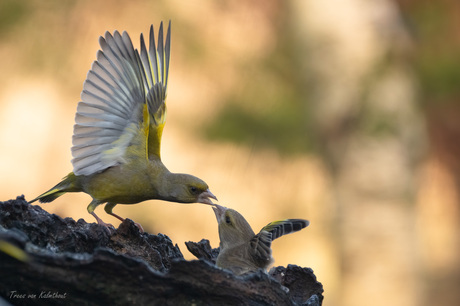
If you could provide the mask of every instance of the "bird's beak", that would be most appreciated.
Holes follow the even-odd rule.
[[[217,201],[218,201],[217,197],[208,189],[207,190],[201,193],[198,197],[197,202],[200,203],[210,205],[217,205],[213,203],[210,198],[214,199]]]
[[[219,223],[222,217],[227,209],[227,208],[217,204],[214,204],[214,206],[212,208],[216,216],[217,222]]]

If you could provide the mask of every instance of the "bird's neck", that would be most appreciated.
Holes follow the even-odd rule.
[[[175,202],[180,202],[178,191],[179,191],[182,184],[181,179],[182,174],[174,173],[170,172],[165,167],[165,171],[163,171],[162,177],[163,177],[160,181],[160,186],[158,186],[158,189],[161,199],[168,201]]]

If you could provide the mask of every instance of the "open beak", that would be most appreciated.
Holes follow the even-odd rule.
[[[227,209],[227,208],[217,204],[214,204],[214,206],[212,208],[216,216],[217,222],[219,223],[222,217]]]
[[[210,205],[217,205],[213,203],[210,198],[214,199],[217,201],[218,201],[217,197],[208,189],[207,190],[201,193],[198,197],[198,198],[197,202],[200,203]]]

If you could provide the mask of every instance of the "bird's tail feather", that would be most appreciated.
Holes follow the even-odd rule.
[[[76,181],[76,177],[74,173],[71,173],[68,175],[59,183],[46,192],[40,195],[34,199],[28,202],[32,203],[38,200],[41,203],[46,203],[54,201],[55,199],[68,192],[77,191],[79,191],[78,190],[75,185]]]
[[[66,191],[60,191],[60,190],[56,188],[52,188],[52,189],[46,192],[34,199],[29,202],[30,203],[32,203],[38,200],[39,200],[40,203],[46,203],[54,201],[57,198],[62,195],[66,193]]]

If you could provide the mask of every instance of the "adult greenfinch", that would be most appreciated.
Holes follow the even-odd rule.
[[[72,140],[73,171],[54,187],[31,201],[50,202],[68,192],[86,192],[92,199],[86,210],[94,216],[99,224],[107,225],[93,212],[98,205],[106,203],[105,212],[123,221],[125,220],[111,211],[118,204],[132,204],[151,199],[156,199],[181,203],[200,203],[212,205],[211,198],[217,200],[203,180],[189,174],[171,173],[161,161],[160,150],[161,139],[166,117],[166,106],[165,101],[167,94],[171,44],[171,22],[169,22],[165,43],[163,43],[163,23],[160,24],[157,47],[155,43],[153,24],[150,28],[148,51],[142,33],[140,37],[140,52],[134,48],[128,33],[115,31],[113,35],[108,32],[98,40],[101,47],[84,83],[81,95],[81,100],[78,104]]]
[[[234,210],[215,204],[213,207],[218,223],[218,228],[220,240],[220,252],[216,260],[216,265],[221,268],[230,270],[235,274],[240,275],[260,269],[266,270],[273,262],[271,246],[272,241],[284,235],[299,231],[309,225],[309,221],[301,219],[289,219],[271,222],[267,225],[256,235],[247,221],[241,214]]]

